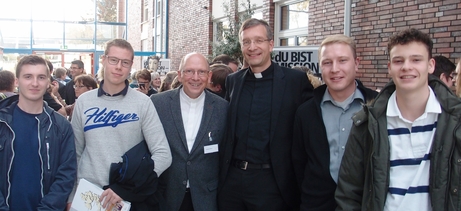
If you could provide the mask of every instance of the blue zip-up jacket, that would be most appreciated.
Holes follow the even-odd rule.
[[[73,131],[71,125],[64,117],[57,113],[44,103],[43,109],[46,117],[39,119],[37,118],[39,129],[38,133],[39,149],[38,153],[41,163],[41,176],[40,174],[41,194],[42,199],[36,210],[56,210],[63,211],[66,207],[67,199],[73,188],[76,179],[77,165]],[[15,150],[13,146],[15,139],[15,133],[28,131],[13,131],[11,127],[13,110],[17,104],[17,100],[9,106],[0,109],[0,211],[8,211],[9,207],[11,180],[11,169],[14,158]]]

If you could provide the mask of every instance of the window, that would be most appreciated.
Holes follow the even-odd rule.
[[[148,21],[148,8],[144,8],[144,11],[143,22]]]
[[[295,37],[283,38],[279,38],[280,44],[280,46],[307,46],[307,36],[293,36]]]
[[[308,27],[308,5],[309,7],[308,1],[304,1],[304,2],[295,3],[290,5],[282,6],[281,9],[281,25],[280,30],[284,30],[295,29],[299,28]]]
[[[148,21],[148,2],[147,0],[143,0],[142,9],[143,7],[142,14],[142,22],[144,22]]]
[[[145,39],[141,40],[141,51],[145,52],[148,51],[149,51],[149,41],[148,39]],[[142,68],[146,68],[147,56],[142,56],[141,59]]]
[[[157,9],[156,15],[159,16],[161,15],[162,11],[161,4],[161,0],[158,0],[157,2],[156,11]]]
[[[309,0],[303,1],[290,1],[282,2],[277,5],[276,18],[281,21],[276,21],[275,32],[275,39],[276,45],[281,46],[307,46],[308,27],[309,19]]]
[[[224,40],[224,33],[230,29],[229,26],[229,22],[226,18],[214,22],[214,29],[215,31],[214,36],[215,42],[220,42]]]
[[[220,42],[224,40],[224,34],[225,32],[230,30],[230,23],[228,17],[223,18],[214,20],[213,26],[214,28],[213,29],[214,33],[213,34],[214,38],[214,42]],[[255,10],[253,15],[251,16],[252,18],[263,19],[263,15],[261,10]],[[238,27],[237,29],[233,29],[236,30],[237,32],[239,31]],[[241,14],[242,18],[243,16],[243,12],[239,14]]]

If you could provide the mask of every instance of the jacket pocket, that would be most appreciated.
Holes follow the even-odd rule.
[[[5,148],[6,141],[6,137],[4,136],[0,138],[0,152],[4,150]]]
[[[216,190],[218,186],[218,181],[217,179],[212,181],[208,183],[207,182],[207,187],[210,192],[212,192]]]

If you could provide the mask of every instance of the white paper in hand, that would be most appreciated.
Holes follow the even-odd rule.
[[[72,204],[70,211],[129,211],[131,206],[130,202],[124,201],[108,208],[104,210],[101,205],[99,201],[100,196],[104,190],[97,186],[82,178],[79,182],[75,195],[73,199]]]

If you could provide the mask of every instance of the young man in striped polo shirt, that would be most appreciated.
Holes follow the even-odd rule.
[[[435,62],[431,55],[433,43],[429,36],[415,29],[407,29],[389,37],[388,48],[389,55],[388,70],[393,81],[386,85],[373,103],[366,106],[353,117],[354,124],[352,128],[340,169],[338,185],[335,195],[339,210],[416,210],[420,211],[431,210],[460,210],[460,198],[457,190],[460,186],[461,151],[459,147],[461,143],[461,130],[459,126],[461,111],[461,102],[442,81],[430,74],[434,71]]]

